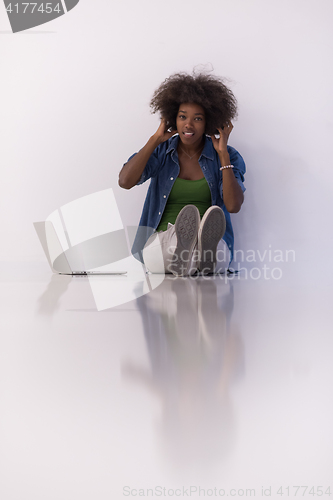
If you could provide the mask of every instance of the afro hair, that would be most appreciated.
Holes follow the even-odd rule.
[[[152,113],[160,112],[162,118],[166,120],[169,128],[176,130],[176,119],[180,104],[185,103],[195,103],[202,106],[205,112],[206,126],[206,134],[212,135],[217,133],[217,128],[222,128],[228,121],[237,116],[237,102],[235,97],[231,90],[224,84],[222,78],[216,76],[199,73],[191,75],[186,73],[176,73],[167,78],[156,90],[153,95],[150,105]]]

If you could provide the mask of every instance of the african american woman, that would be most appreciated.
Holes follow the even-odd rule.
[[[118,175],[121,188],[129,189],[151,179],[143,209],[139,226],[152,229],[137,246],[141,248],[144,263],[151,273],[171,273],[177,276],[189,276],[199,271],[204,274],[225,273],[233,257],[234,240],[230,214],[238,212],[243,202],[245,164],[240,154],[227,143],[233,127],[231,121],[237,114],[237,103],[233,94],[220,78],[212,75],[177,73],[168,78],[156,89],[150,104],[153,112],[160,112],[161,122],[157,130],[139,152],[131,156]]]

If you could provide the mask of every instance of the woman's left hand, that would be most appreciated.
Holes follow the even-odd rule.
[[[217,152],[217,153],[221,154],[227,150],[227,145],[229,136],[233,128],[233,126],[231,122],[230,121],[225,124],[223,128],[218,128],[219,136],[220,136],[217,140],[214,134],[210,136],[212,140],[213,144],[214,147]]]

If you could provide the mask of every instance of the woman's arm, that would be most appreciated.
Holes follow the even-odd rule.
[[[119,174],[119,186],[125,189],[130,189],[137,184],[142,174],[151,155],[158,145],[170,138],[174,133],[174,131],[169,132],[165,129],[167,125],[164,119],[162,119],[158,129],[153,136],[151,136],[145,146],[132,158],[124,165]]]
[[[229,213],[238,213],[244,200],[243,192],[237,181],[232,168],[222,169],[222,184],[224,205]],[[230,121],[229,123],[225,125],[223,129],[218,129],[220,136],[217,140],[214,135],[211,136],[215,150],[216,150],[219,156],[222,168],[224,166],[230,165],[230,158],[227,147],[228,138],[231,132],[233,126]]]

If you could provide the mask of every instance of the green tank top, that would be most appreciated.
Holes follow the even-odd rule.
[[[178,214],[183,207],[189,204],[195,205],[198,208],[201,218],[205,212],[211,205],[211,192],[205,177],[198,180],[189,180],[181,179],[177,177],[172,188],[164,211],[159,225],[156,231],[164,231],[167,229],[168,223],[174,224]]]

